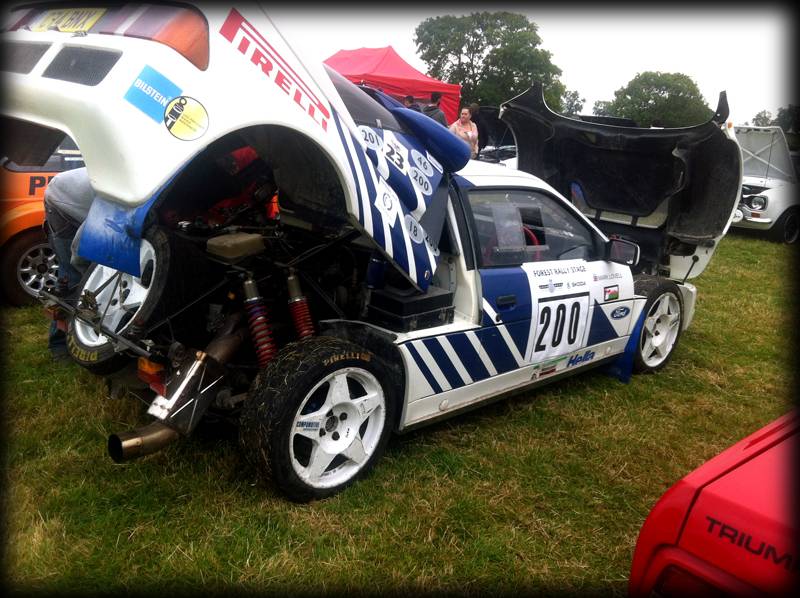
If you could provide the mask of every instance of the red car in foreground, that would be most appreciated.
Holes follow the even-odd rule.
[[[793,410],[732,446],[680,480],[666,492],[652,510],[640,531],[634,555],[628,593],[633,597],[655,596],[718,595],[752,596],[771,595],[798,595],[800,576],[800,555],[797,542],[796,468],[794,463],[800,432],[800,412]]]

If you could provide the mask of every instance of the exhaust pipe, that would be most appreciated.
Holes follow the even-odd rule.
[[[110,435],[108,441],[108,452],[113,461],[120,463],[156,452],[179,437],[179,433],[166,425],[156,421],[142,427],[126,432]]]
[[[229,316],[222,328],[204,352],[198,351],[193,360],[190,356],[181,368],[186,370],[170,397],[157,396],[147,411],[160,419],[138,429],[108,436],[108,452],[113,461],[120,463],[156,452],[177,439],[181,434],[190,435],[218,390],[216,385],[225,375],[223,366],[235,353],[248,334],[247,327],[237,327],[244,316],[240,311]],[[169,420],[171,426],[166,425],[160,420]],[[199,388],[205,380],[207,386]],[[192,409],[184,409],[192,404]]]

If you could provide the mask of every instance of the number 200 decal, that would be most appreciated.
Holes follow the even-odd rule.
[[[416,167],[411,167],[411,178],[415,186],[425,195],[430,195],[432,191],[432,187],[430,182],[428,179],[420,169]]]
[[[580,296],[571,298],[544,302],[540,302],[535,343],[533,351],[538,354],[549,356],[563,354],[576,348],[581,344],[585,329],[585,324],[588,307],[588,296]]]

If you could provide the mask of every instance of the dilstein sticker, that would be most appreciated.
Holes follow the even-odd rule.
[[[205,133],[208,127],[208,115],[202,104],[195,99],[187,96],[179,96],[171,101],[167,106],[164,115],[164,124],[173,136],[184,141],[191,141],[199,138]]]

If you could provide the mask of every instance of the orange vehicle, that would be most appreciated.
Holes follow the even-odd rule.
[[[67,137],[42,166],[25,166],[16,163],[7,158],[3,158],[0,170],[0,277],[4,299],[11,305],[17,306],[34,303],[39,290],[53,288],[57,280],[58,262],[49,246],[42,225],[44,218],[43,198],[45,189],[50,180],[59,172],[84,166],[83,160],[74,142]]]

